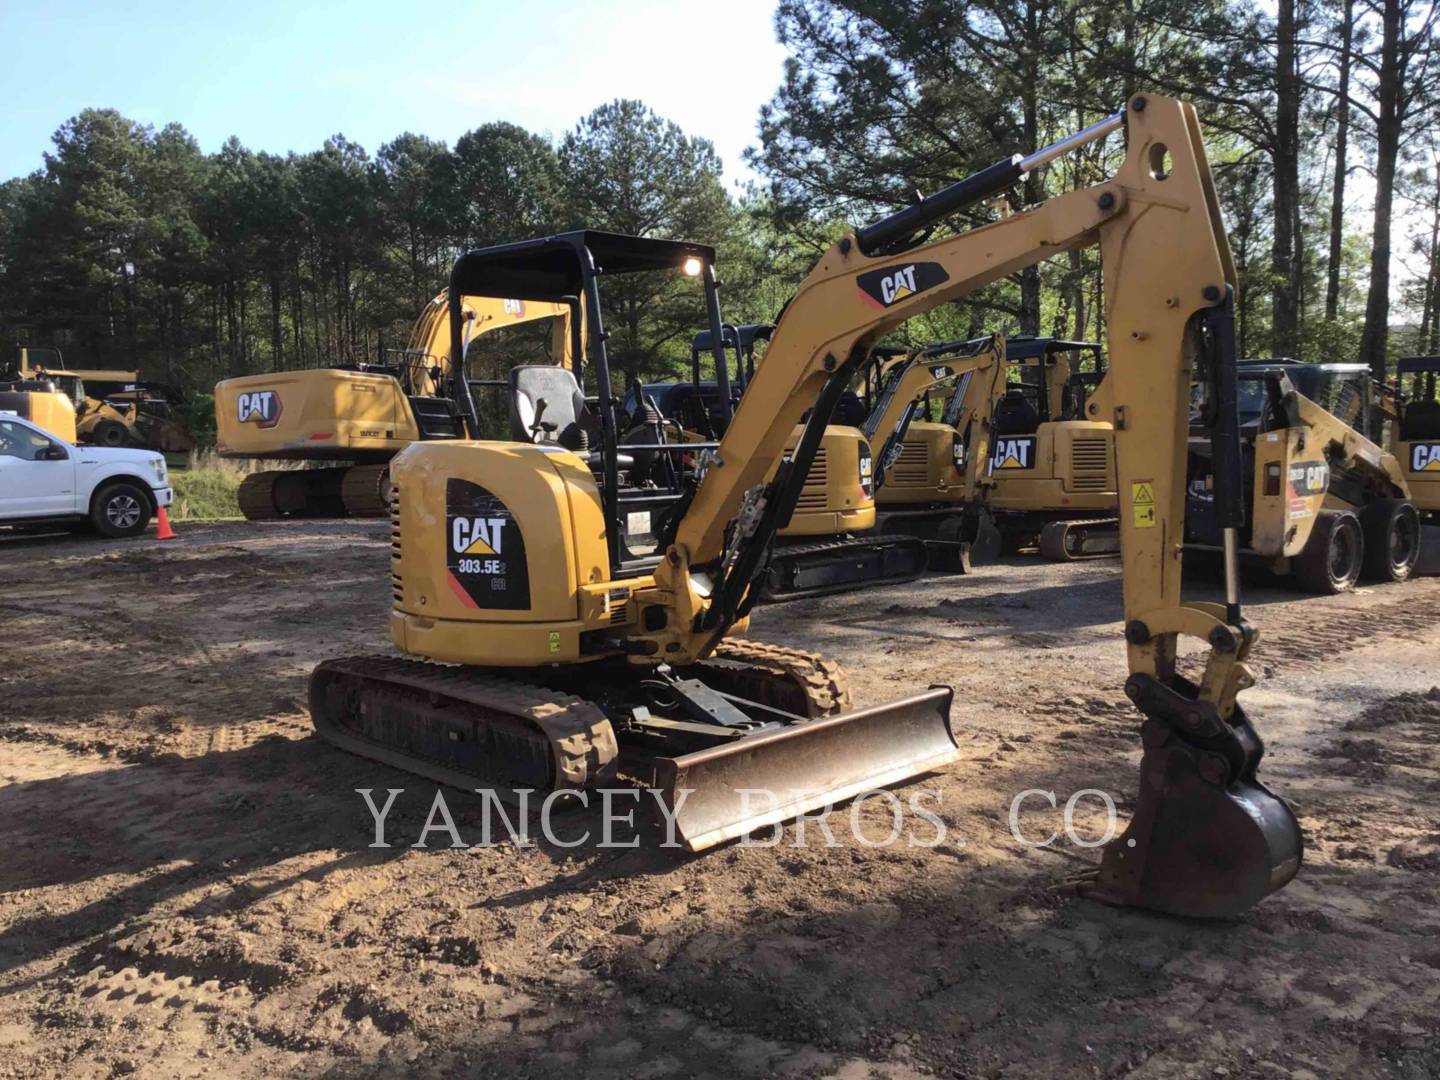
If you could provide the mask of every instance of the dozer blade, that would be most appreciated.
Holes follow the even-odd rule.
[[[1141,728],[1145,744],[1136,811],[1126,832],[1106,846],[1098,878],[1086,892],[1095,899],[1184,916],[1212,918],[1240,915],[1293,878],[1301,864],[1303,841],[1299,825],[1287,804],[1251,775],[1226,783],[1220,773],[1224,764],[1181,740],[1152,719]]]
[[[737,740],[733,743],[655,762],[655,784],[675,818],[677,833],[692,851],[699,851],[750,832],[953,763],[960,755],[948,721],[953,690],[938,686],[925,693],[889,703]]]
[[[768,603],[836,593],[866,587],[909,582],[921,576],[927,570],[927,553],[924,541],[912,535],[873,534],[814,543],[776,545],[762,586],[759,601]]]

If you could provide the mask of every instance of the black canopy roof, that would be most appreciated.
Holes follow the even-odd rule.
[[[587,248],[599,272],[614,274],[680,268],[690,257],[712,264],[715,256],[713,247],[688,242],[652,239],[592,230],[579,230],[531,240],[478,249],[461,255],[452,269],[450,284],[453,294],[555,302],[580,295],[583,285],[581,269]]]
[[[1039,337],[1028,335],[1017,335],[1006,339],[1007,361],[1020,361],[1033,359],[1053,353],[1081,350],[1097,351],[1101,349],[1101,344],[1094,342],[1073,341],[1046,337]]]
[[[1418,372],[1440,372],[1440,356],[1401,357],[1397,361],[1396,374],[1400,375]]]

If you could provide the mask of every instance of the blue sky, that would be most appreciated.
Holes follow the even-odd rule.
[[[382,142],[407,129],[452,143],[463,131],[499,118],[558,135],[597,105],[617,97],[638,97],[688,131],[714,140],[731,181],[746,177],[739,153],[754,140],[757,110],[780,83],[784,53],[773,37],[773,0],[587,0],[533,0],[529,3],[463,2],[424,5],[358,0],[343,4],[250,0],[244,3],[160,3],[153,0],[6,0],[0,4],[0,41],[8,43],[0,88],[0,180],[39,168],[56,127],[86,106],[112,107],[143,123],[181,122],[208,153],[233,134],[254,150],[309,151],[338,131],[374,152]]]

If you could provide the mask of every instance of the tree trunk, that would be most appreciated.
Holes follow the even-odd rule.
[[[1346,181],[1350,115],[1349,96],[1354,18],[1354,0],[1346,0],[1343,19],[1341,61],[1337,99],[1337,125],[1335,141],[1335,163],[1329,226],[1329,245],[1325,310],[1325,320],[1334,321],[1338,315],[1343,236],[1344,197]]]
[[[271,371],[283,370],[283,346],[281,314],[282,310],[282,283],[280,271],[275,269],[270,276],[271,324]]]
[[[1274,282],[1272,297],[1273,347],[1275,355],[1293,357],[1298,351],[1299,234],[1296,227],[1299,205],[1299,125],[1301,89],[1297,63],[1296,0],[1279,0],[1277,11],[1276,91],[1276,119],[1273,182],[1274,237],[1271,266]]]
[[[1384,0],[1382,11],[1383,34],[1378,88],[1379,108],[1376,130],[1376,189],[1369,289],[1360,349],[1361,361],[1369,365],[1373,378],[1383,381],[1386,374],[1388,333],[1392,213],[1395,176],[1402,123],[1399,108],[1401,71],[1399,53],[1402,18],[1401,0]]]

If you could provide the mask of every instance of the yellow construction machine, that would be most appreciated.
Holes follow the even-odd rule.
[[[60,349],[51,347],[35,349],[21,347],[14,381],[48,386],[68,399],[74,420],[73,433],[54,432],[73,442],[111,447],[131,447],[151,449],[166,453],[186,453],[195,448],[194,438],[174,415],[174,391],[159,384],[140,382],[138,370],[67,368]],[[58,412],[55,421],[65,426]]]
[[[224,380],[216,385],[217,452],[224,458],[305,462],[313,467],[259,471],[246,476],[238,493],[240,508],[247,519],[383,516],[388,506],[389,462],[398,451],[416,441],[457,439],[466,433],[457,404],[465,379],[463,362],[452,363],[447,296],[443,292],[429,303],[413,327],[409,343],[396,362],[286,371]],[[551,320],[549,359],[562,364],[577,351],[580,328],[575,301],[534,302],[501,296],[462,300],[465,329],[459,346],[466,349],[483,335],[541,320]]]
[[[876,460],[875,483],[879,530],[917,535],[927,541],[931,566],[965,572],[974,563],[990,562],[998,555],[1002,541],[988,507],[990,417],[996,382],[1004,375],[1007,345],[1002,333],[983,338],[930,345],[873,364],[878,376],[869,381],[878,387],[871,413],[862,429],[869,440],[883,439]],[[931,421],[932,395],[943,387],[950,389],[939,417]]]
[[[1376,396],[1367,365],[1351,363],[1302,363],[1292,360],[1252,360],[1239,363],[1239,394],[1247,519],[1238,536],[1242,554],[1277,574],[1290,576],[1307,591],[1332,594],[1352,589],[1358,580],[1403,581],[1412,575],[1423,548],[1421,523],[1401,461],[1377,443]],[[1203,402],[1197,408],[1190,455],[1186,544],[1197,556],[1222,550]]]
[[[1254,680],[1245,662],[1258,636],[1242,615],[1235,561],[1228,562],[1224,605],[1180,600],[1189,388],[1197,380],[1216,401],[1212,432],[1217,500],[1230,552],[1243,514],[1235,382],[1232,263],[1194,109],[1170,98],[1135,97],[1123,111],[1028,157],[1015,155],[840,240],[825,252],[788,305],[726,431],[669,492],[628,488],[620,481],[635,453],[694,451],[621,441],[599,302],[601,282],[616,273],[670,269],[699,277],[713,335],[722,334],[710,247],[581,231],[470,252],[458,260],[450,278],[452,355],[463,353],[463,296],[499,295],[546,303],[583,295],[589,332],[584,362],[598,389],[593,410],[566,368],[519,366],[510,375],[517,424],[530,440],[415,442],[392,462],[392,642],[409,658],[361,657],[323,662],[309,683],[314,725],[336,745],[458,787],[509,793],[612,785],[618,775],[656,790],[682,839],[694,850],[956,761],[958,751],[947,720],[952,690],[938,686],[897,702],[850,711],[842,672],[818,657],[739,641],[780,527],[790,516],[835,408],[882,336],[908,319],[1061,252],[1098,244],[1105,282],[1110,372],[1090,402],[1115,426],[1129,695],[1143,716],[1141,775],[1130,825],[1104,850],[1090,896],[1190,916],[1234,916],[1293,878],[1301,861],[1301,834],[1291,810],[1256,778],[1264,746],[1237,698]],[[922,230],[1014,184],[1022,174],[1124,126],[1129,134],[1126,160],[1111,180],[1057,196],[980,228],[924,243]],[[653,551],[641,554],[624,543],[627,513],[663,505],[667,512]],[[785,445],[805,413],[804,433],[787,460]],[[471,426],[475,413],[461,380],[461,412]],[[1180,637],[1201,645],[1189,651],[1181,674]]]
[[[929,564],[926,544],[917,536],[878,532],[871,441],[859,425],[866,412],[857,395],[845,394],[823,435],[788,522],[781,525],[757,601],[775,602],[911,581],[925,572]],[[736,405],[754,375],[759,344],[770,340],[772,324],[721,325],[721,349],[715,350],[710,330],[700,331],[692,341],[691,382],[654,383],[632,388],[626,398],[627,409],[642,392],[658,414],[674,422],[689,441],[721,438],[728,427]],[[715,379],[702,379],[702,357],[714,356]],[[786,444],[785,455],[794,453],[804,429],[798,424]],[[733,379],[727,369],[730,349],[735,354]]]
[[[1436,396],[1436,376],[1440,371],[1440,356],[1402,357],[1397,362],[1391,449],[1401,466],[1422,526],[1422,549],[1415,573],[1440,575],[1440,402]],[[1407,377],[1411,388],[1405,389]]]
[[[72,444],[77,442],[77,426],[75,405],[71,397],[49,380],[30,372],[29,377],[0,380],[0,413],[10,413],[32,421],[51,434]]]

